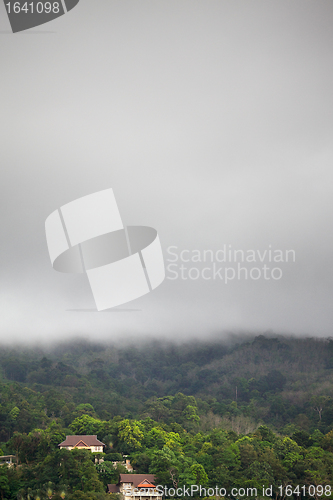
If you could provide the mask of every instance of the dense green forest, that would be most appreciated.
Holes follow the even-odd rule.
[[[260,335],[252,338],[231,338],[228,343],[222,340],[196,341],[179,344],[154,341],[122,345],[101,344],[80,340],[43,349],[2,347],[0,355],[0,446],[2,455],[12,454],[17,456],[17,465],[10,467],[5,464],[0,466],[0,493],[2,499],[105,499],[106,483],[117,482],[120,472],[127,472],[121,464],[115,469],[111,462],[128,455],[136,471],[155,474],[160,484],[171,486],[198,484],[213,488],[217,485],[231,491],[231,487],[261,489],[273,485],[271,498],[284,498],[286,491],[278,486],[292,485],[294,498],[299,498],[298,485],[313,485],[314,490],[303,489],[304,497],[333,498],[329,486],[333,480],[333,340]],[[106,445],[103,463],[86,450],[59,450],[57,445],[69,434],[96,434]]]

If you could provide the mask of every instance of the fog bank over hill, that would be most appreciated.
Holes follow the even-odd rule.
[[[220,331],[275,331],[299,335],[330,336],[333,322],[333,244],[332,219],[333,151],[332,130],[333,102],[333,2],[326,0],[250,0],[158,0],[99,0],[97,10],[95,2],[82,2],[66,16],[62,16],[44,29],[9,36],[4,3],[0,2],[0,57],[2,101],[0,127],[1,175],[1,309],[0,342],[28,342],[73,338],[82,334],[89,339],[110,340],[150,337],[175,339],[198,338]],[[148,226],[158,230],[167,269],[167,279],[151,293],[109,312],[92,312],[95,307],[87,276],[57,273],[52,269],[46,244],[44,223],[47,217],[62,206],[84,196],[112,187],[124,225]],[[222,261],[224,247],[242,251],[249,259],[244,262]],[[206,251],[214,254],[214,262],[195,262],[195,253]],[[285,261],[287,250],[294,258]]]
[[[0,374],[4,390],[8,390],[8,384],[14,384],[18,401],[16,406],[28,411],[24,401],[27,389],[31,390],[29,397],[47,399],[50,415],[55,411],[56,418],[70,420],[75,404],[91,403],[100,419],[118,415],[135,417],[168,418],[172,398],[195,398],[196,403],[188,403],[197,408],[202,428],[206,429],[215,425],[229,425],[237,417],[239,425],[254,427],[262,422],[287,432],[300,428],[313,431],[317,428],[324,432],[331,430],[333,423],[333,339],[296,338],[260,335],[246,338],[231,337],[229,342],[218,340],[175,343],[158,341],[115,344],[105,344],[80,340],[63,343],[42,349],[3,347],[0,352]]]

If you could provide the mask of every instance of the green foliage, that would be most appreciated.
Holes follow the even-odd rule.
[[[192,465],[190,469],[193,476],[194,476],[195,484],[200,485],[205,485],[207,484],[209,480],[206,472],[204,468],[201,464],[197,463],[196,463]]]
[[[10,492],[10,486],[8,474],[8,469],[7,465],[1,465],[0,468],[0,494],[2,499],[7,496]]]
[[[104,500],[107,483],[117,483],[120,473],[127,472],[122,463],[125,455],[130,455],[131,462],[138,473],[154,473],[158,483],[172,487],[195,484],[207,487],[258,487],[273,485],[273,497],[278,498],[278,485],[331,484],[333,480],[333,436],[332,341],[260,337],[229,347],[217,342],[177,346],[156,344],[150,346],[121,348],[83,343],[61,347],[46,354],[27,350],[23,353],[5,348],[0,352],[0,361],[5,378],[0,385],[0,439],[3,454],[17,455],[19,467],[0,466],[0,496],[7,500],[68,500]],[[86,450],[59,450],[58,445],[69,434],[96,434],[106,445],[105,454],[98,455]]]
[[[142,426],[140,422],[134,421],[131,422],[127,419],[119,423],[118,430],[118,436],[121,448],[126,453],[139,449],[143,446],[141,443],[144,437],[142,430]]]
[[[88,435],[97,435],[102,431],[103,427],[103,423],[102,421],[91,416],[86,414],[76,418],[69,426],[70,430],[75,434]]]

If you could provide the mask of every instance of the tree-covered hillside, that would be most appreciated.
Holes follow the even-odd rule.
[[[128,418],[142,418],[149,417],[168,423],[172,420],[186,426],[184,420],[174,413],[164,401],[178,393],[195,397],[200,430],[208,430],[217,425],[243,432],[260,423],[264,423],[279,431],[289,433],[298,427],[308,431],[318,428],[324,433],[330,430],[333,424],[333,341],[320,339],[271,338],[259,336],[252,339],[227,344],[222,341],[200,342],[190,342],[179,345],[155,342],[120,347],[79,341],[69,344],[63,344],[48,350],[2,348],[0,356],[1,377],[0,440],[6,441],[15,430],[28,433],[34,426],[42,426],[54,418],[66,426],[74,419],[76,406],[82,403],[91,403],[100,419],[108,419],[118,415]]]
[[[0,357],[1,372],[0,393],[0,437],[2,454],[17,455],[18,463],[15,467],[0,466],[0,490],[2,497],[7,499],[49,496],[45,492],[48,483],[53,496],[57,492],[71,498],[102,498],[107,483],[117,481],[122,465],[115,469],[110,463],[128,454],[137,472],[155,473],[161,484],[174,485],[203,484],[228,488],[274,484],[274,498],[279,495],[278,486],[290,484],[319,485],[332,483],[333,463],[333,341],[329,339],[303,339],[257,336],[227,343],[222,341],[190,342],[179,344],[151,342],[125,346],[106,345],[81,341],[59,345],[44,350],[2,347]],[[107,445],[103,463],[95,464],[90,452],[59,450],[57,446],[67,434],[96,434]],[[316,489],[316,499],[321,496]]]

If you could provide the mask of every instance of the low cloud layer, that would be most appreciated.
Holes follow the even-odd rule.
[[[332,166],[332,3],[327,1],[291,2],[178,0],[164,1],[101,0],[97,9],[94,3],[81,2],[72,12],[41,29],[38,36],[30,33],[9,34],[2,4],[0,8],[1,80],[2,100],[0,126],[1,159],[2,297],[0,340],[32,341],[85,335],[89,338],[115,339],[124,336],[197,337],[229,331],[266,331],[323,336],[331,335],[332,315]],[[110,312],[95,313],[93,300],[86,276],[55,273],[50,264],[45,241],[44,220],[53,210],[72,200],[110,186],[114,191],[125,225],[150,225],[158,230],[167,264],[171,247],[190,252],[228,248],[263,252],[268,249],[295,250],[295,262],[281,264],[282,279],[232,279],[227,284],[221,279],[167,279],[156,291]],[[191,266],[203,268],[204,264],[190,262]]]

